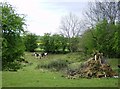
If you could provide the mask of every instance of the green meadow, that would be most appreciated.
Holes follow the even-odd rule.
[[[60,72],[52,71],[45,69],[38,69],[36,68],[38,64],[42,64],[46,62],[48,62],[52,60],[59,59],[68,59],[72,60],[72,59],[76,61],[77,59],[73,57],[76,55],[66,54],[50,54],[46,57],[41,59],[38,59],[31,55],[31,53],[26,52],[25,55],[25,59],[31,64],[28,64],[19,70],[17,71],[3,71],[2,74],[2,87],[118,87],[118,79],[116,78],[96,78],[88,79],[84,78],[74,79],[68,79],[64,77],[61,77],[62,73]],[[114,70],[118,70],[117,66],[118,60],[116,59],[109,59],[108,61]],[[77,58],[79,58],[78,56]]]

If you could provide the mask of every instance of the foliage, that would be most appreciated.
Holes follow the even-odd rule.
[[[64,37],[64,36],[57,34],[52,35],[48,33],[46,33],[41,39],[42,44],[41,45],[44,50],[44,51],[54,53],[59,53],[60,52],[64,53],[65,51],[66,48],[67,50],[67,38]]]
[[[120,32],[120,24],[119,22],[116,26],[116,29],[113,35],[112,42],[113,40],[112,44],[113,43],[112,49],[114,50],[115,54],[114,53],[115,57],[120,57],[120,34],[119,36]]]
[[[119,30],[117,29],[120,29],[120,28],[119,24],[113,24],[107,22],[109,21],[105,20],[102,20],[104,21],[99,22],[95,27],[91,29],[86,31],[83,35],[81,39],[81,42],[83,42],[83,44],[81,44],[84,49],[85,53],[90,54],[88,53],[92,53],[95,50],[97,50],[104,53],[106,56],[111,57],[120,57],[119,54],[120,51],[118,43],[119,44],[120,42],[119,41],[120,35],[117,34],[120,34]]]
[[[36,35],[31,33],[27,33],[24,37],[24,41],[26,49],[26,51],[33,52],[35,51],[35,48],[39,47],[37,46],[37,42],[36,42],[38,38],[37,37]]]
[[[103,2],[98,0],[94,3],[89,3],[89,8],[88,8],[86,13],[84,14],[88,17],[85,17],[89,20],[87,20],[87,24],[89,24],[92,28],[89,29],[91,33],[90,34],[90,35],[84,35],[87,33],[83,34],[82,38],[82,41],[85,41],[85,44],[82,45],[84,45],[88,44],[87,46],[83,46],[85,47],[87,51],[86,51],[87,53],[91,53],[93,50],[97,50],[103,52],[106,56],[111,57],[120,57],[120,48],[119,43],[120,45],[119,39],[120,41],[120,35],[117,34],[120,34],[120,30],[119,15],[120,8],[119,10],[120,4],[120,2],[111,2],[110,0],[106,0],[106,2]],[[88,37],[89,38],[86,37],[89,36],[90,36],[91,35],[92,36],[90,38]],[[85,38],[83,38],[84,37],[88,39],[86,40],[83,40]],[[87,34],[89,34],[89,33],[88,31]],[[92,44],[93,46],[90,45]],[[89,49],[89,52],[88,51]]]
[[[119,47],[119,41],[118,40],[120,36],[116,34],[120,33],[119,32],[118,28],[119,30],[119,27],[115,24],[107,23],[107,22],[105,19],[102,23],[101,21],[100,24],[96,25],[96,26],[94,34],[96,38],[96,44],[97,42],[96,47],[96,49],[104,53],[104,54],[109,56],[110,57],[120,57],[118,51],[119,53],[120,49],[116,48]]]
[[[73,37],[69,39],[71,39],[69,44],[69,40],[68,42],[69,38],[65,37],[62,35],[58,34],[54,34],[52,35],[48,33],[46,33],[43,37],[42,36],[40,40],[41,42],[42,43],[40,47],[42,47],[40,48],[45,50],[43,51],[54,53],[66,53],[67,51],[71,52],[70,51],[74,52],[78,51],[78,49],[79,37]]]
[[[66,69],[69,63],[68,60],[56,59],[58,60],[53,60],[45,64],[39,65],[38,64],[38,68],[41,67],[39,68],[44,68],[53,70],[58,71],[63,70],[65,67]]]
[[[20,63],[18,62],[11,62],[7,63],[5,70],[8,71],[8,70],[11,71],[16,71],[22,67]]]
[[[80,41],[78,40],[81,38],[77,37],[72,37],[71,39],[70,37],[70,42],[68,46],[69,46],[69,51],[71,52],[75,52],[79,51],[78,46],[78,45]]]
[[[50,44],[50,35],[51,34],[48,33],[44,34],[44,35],[41,40],[42,40],[43,45],[42,43],[43,48],[46,52],[50,52],[51,50],[51,45],[53,44]]]
[[[25,21],[24,16],[17,14],[11,5],[7,3],[1,3],[2,7],[2,37],[3,37],[2,41],[3,39],[2,44],[2,63],[3,69],[8,68],[8,66],[7,68],[8,64],[14,64],[14,61],[20,58],[21,55],[22,57],[24,50],[24,44],[21,36],[24,31],[23,26],[24,24],[25,26]],[[12,68],[14,68],[13,66]]]
[[[95,45],[91,31],[91,29],[88,29],[88,30],[84,32],[84,33],[81,37],[80,39],[79,48],[85,55],[90,54],[91,54],[93,49],[94,49]]]

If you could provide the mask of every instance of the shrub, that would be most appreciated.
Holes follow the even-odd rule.
[[[11,62],[7,63],[6,67],[4,67],[4,70],[9,71],[16,71],[21,68],[21,64],[18,62]]]
[[[37,68],[42,68],[51,69],[57,71],[59,71],[68,67],[69,61],[68,60],[56,59],[58,60],[53,60],[47,63],[41,64],[43,65],[38,65]]]

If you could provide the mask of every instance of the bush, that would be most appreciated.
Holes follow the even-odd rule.
[[[42,68],[51,69],[57,71],[63,70],[64,69],[68,67],[69,61],[68,60],[56,59],[58,60],[53,60],[47,63],[40,65],[37,66],[37,68]]]
[[[16,71],[21,68],[21,64],[18,62],[9,62],[11,63],[7,63],[7,64],[4,68],[4,70],[9,71]]]

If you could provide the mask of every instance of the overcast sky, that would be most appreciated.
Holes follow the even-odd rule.
[[[27,30],[38,35],[44,35],[44,33],[57,33],[59,32],[59,28],[60,22],[62,17],[69,14],[70,12],[74,14],[75,14],[81,18],[84,18],[83,14],[82,16],[83,11],[87,8],[88,2],[89,1],[91,1],[89,0],[3,0],[8,2],[16,9],[17,13],[21,14],[25,14],[26,16],[26,18]],[[91,0],[92,1],[94,0]]]

